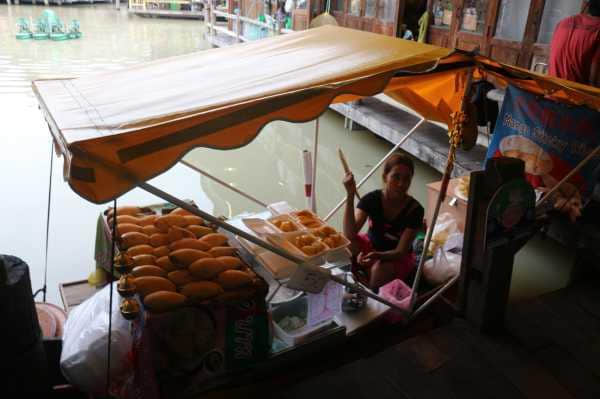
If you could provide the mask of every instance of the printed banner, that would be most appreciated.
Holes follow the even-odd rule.
[[[573,107],[547,100],[509,85],[506,91],[504,102],[496,124],[492,140],[488,149],[487,158],[503,156],[522,159],[525,163],[526,178],[534,188],[542,187],[551,188],[574,168],[592,151],[600,144],[600,113],[585,107]],[[581,197],[585,198],[589,196],[593,187],[592,174],[600,159],[595,157],[570,179],[569,183],[580,192]]]

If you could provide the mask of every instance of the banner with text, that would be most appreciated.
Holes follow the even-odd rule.
[[[600,144],[600,113],[585,107],[573,107],[547,100],[509,85],[494,131],[492,140],[488,148],[487,158],[503,156],[522,159],[525,163],[526,179],[535,187],[552,187],[574,168],[592,151]],[[579,190],[583,198],[587,197],[593,187],[592,176],[594,169],[600,162],[600,157],[595,157],[570,179],[569,183]]]

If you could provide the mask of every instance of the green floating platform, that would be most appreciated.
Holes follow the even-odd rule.
[[[78,39],[82,37],[80,29],[79,21],[73,19],[67,31],[65,26],[57,15],[51,9],[45,9],[35,23],[35,30],[33,33],[30,28],[29,23],[26,18],[19,18],[17,22],[18,31],[15,37],[19,40],[25,40],[29,39],[38,40],[45,40],[49,39],[55,41],[60,41],[72,39]]]
[[[21,40],[27,40],[32,38],[32,33],[29,24],[28,20],[24,18],[19,18],[16,23],[18,31],[16,34],[16,39]]]

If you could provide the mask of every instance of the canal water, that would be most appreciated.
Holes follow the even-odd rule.
[[[0,201],[0,253],[18,255],[30,265],[33,290],[43,286],[45,270],[47,206],[50,202],[50,214],[47,269],[48,301],[61,304],[57,284],[85,279],[94,268],[94,249],[98,215],[107,207],[89,203],[75,194],[62,179],[62,158],[51,157],[50,134],[31,90],[31,81],[35,79],[83,76],[87,74],[118,70],[156,59],[201,51],[211,47],[203,39],[204,27],[201,21],[130,16],[125,9],[117,10],[110,4],[93,5],[50,6],[66,25],[73,19],[80,21],[82,39],[59,42],[47,41],[20,41],[15,39],[16,21],[20,16],[34,21],[47,6],[0,4],[0,112],[2,124],[0,131],[0,187],[3,197]],[[273,122],[247,147],[230,151],[196,149],[186,156],[187,161],[265,203],[284,201],[299,209],[306,206],[303,185],[302,150],[312,150],[315,134],[315,122],[300,124]],[[344,130],[343,118],[331,110],[320,118],[316,185],[318,213],[324,216],[343,197],[342,172],[336,149],[342,147],[358,180],[364,176],[392,146],[365,130]],[[573,255],[556,245],[535,239],[517,256],[511,291],[512,299],[526,298],[565,285]],[[201,208],[216,215],[230,216],[262,210],[260,206],[180,164],[150,182],[181,198],[193,199]],[[426,184],[440,179],[440,174],[418,160],[411,192],[422,204],[426,203]],[[120,204],[151,204],[163,201],[136,188],[119,199]],[[364,193],[381,185],[379,171],[360,190]],[[341,212],[331,222],[339,229]],[[198,79],[210,79],[209,75]]]

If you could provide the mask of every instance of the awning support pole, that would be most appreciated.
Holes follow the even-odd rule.
[[[311,200],[311,208],[314,213],[318,212],[317,211],[316,206],[316,187],[317,165],[317,152],[318,146],[319,124],[319,118],[316,118],[315,121],[314,142],[313,149],[313,156],[312,163],[313,161],[312,172],[312,180],[311,185],[312,183]]]
[[[181,163],[202,175],[212,180],[233,191],[263,207],[267,209],[267,204],[236,188],[228,184],[224,181],[200,169],[194,165],[182,159],[180,162]]]
[[[403,144],[427,119],[421,118],[413,128],[403,136],[397,144],[375,165],[360,181],[357,185],[357,189],[361,187],[381,165]],[[324,221],[328,221],[341,207],[346,201],[345,197],[334,207],[324,219]]]
[[[449,151],[445,170],[442,179],[441,188],[437,198],[436,205],[431,220],[428,227],[421,256],[417,268],[412,290],[411,298],[409,306],[411,311],[413,311],[422,273],[423,267],[436,223],[441,205],[446,195],[447,188],[454,165],[454,159],[457,148],[451,137]],[[473,70],[471,67],[467,72],[466,80],[461,105],[460,112],[465,112],[468,102],[466,98],[471,91],[473,76]],[[456,129],[456,126],[449,126],[449,129]],[[450,135],[451,130],[448,131]]]
[[[177,206],[205,219],[212,223],[255,244],[273,252],[295,263],[300,267],[304,267],[303,260],[286,251],[281,248],[274,246],[263,240],[233,226],[169,194],[146,182],[138,182],[137,186]],[[345,286],[356,292],[360,293],[386,305],[399,311],[406,314],[406,310],[382,298],[361,286],[359,283],[351,283],[336,275],[329,274],[328,278],[335,282]]]
[[[411,320],[415,318],[424,310],[434,301],[439,297],[457,281],[459,277],[459,273],[453,277],[446,283],[434,294],[425,302],[418,308],[412,313],[410,318]]]

